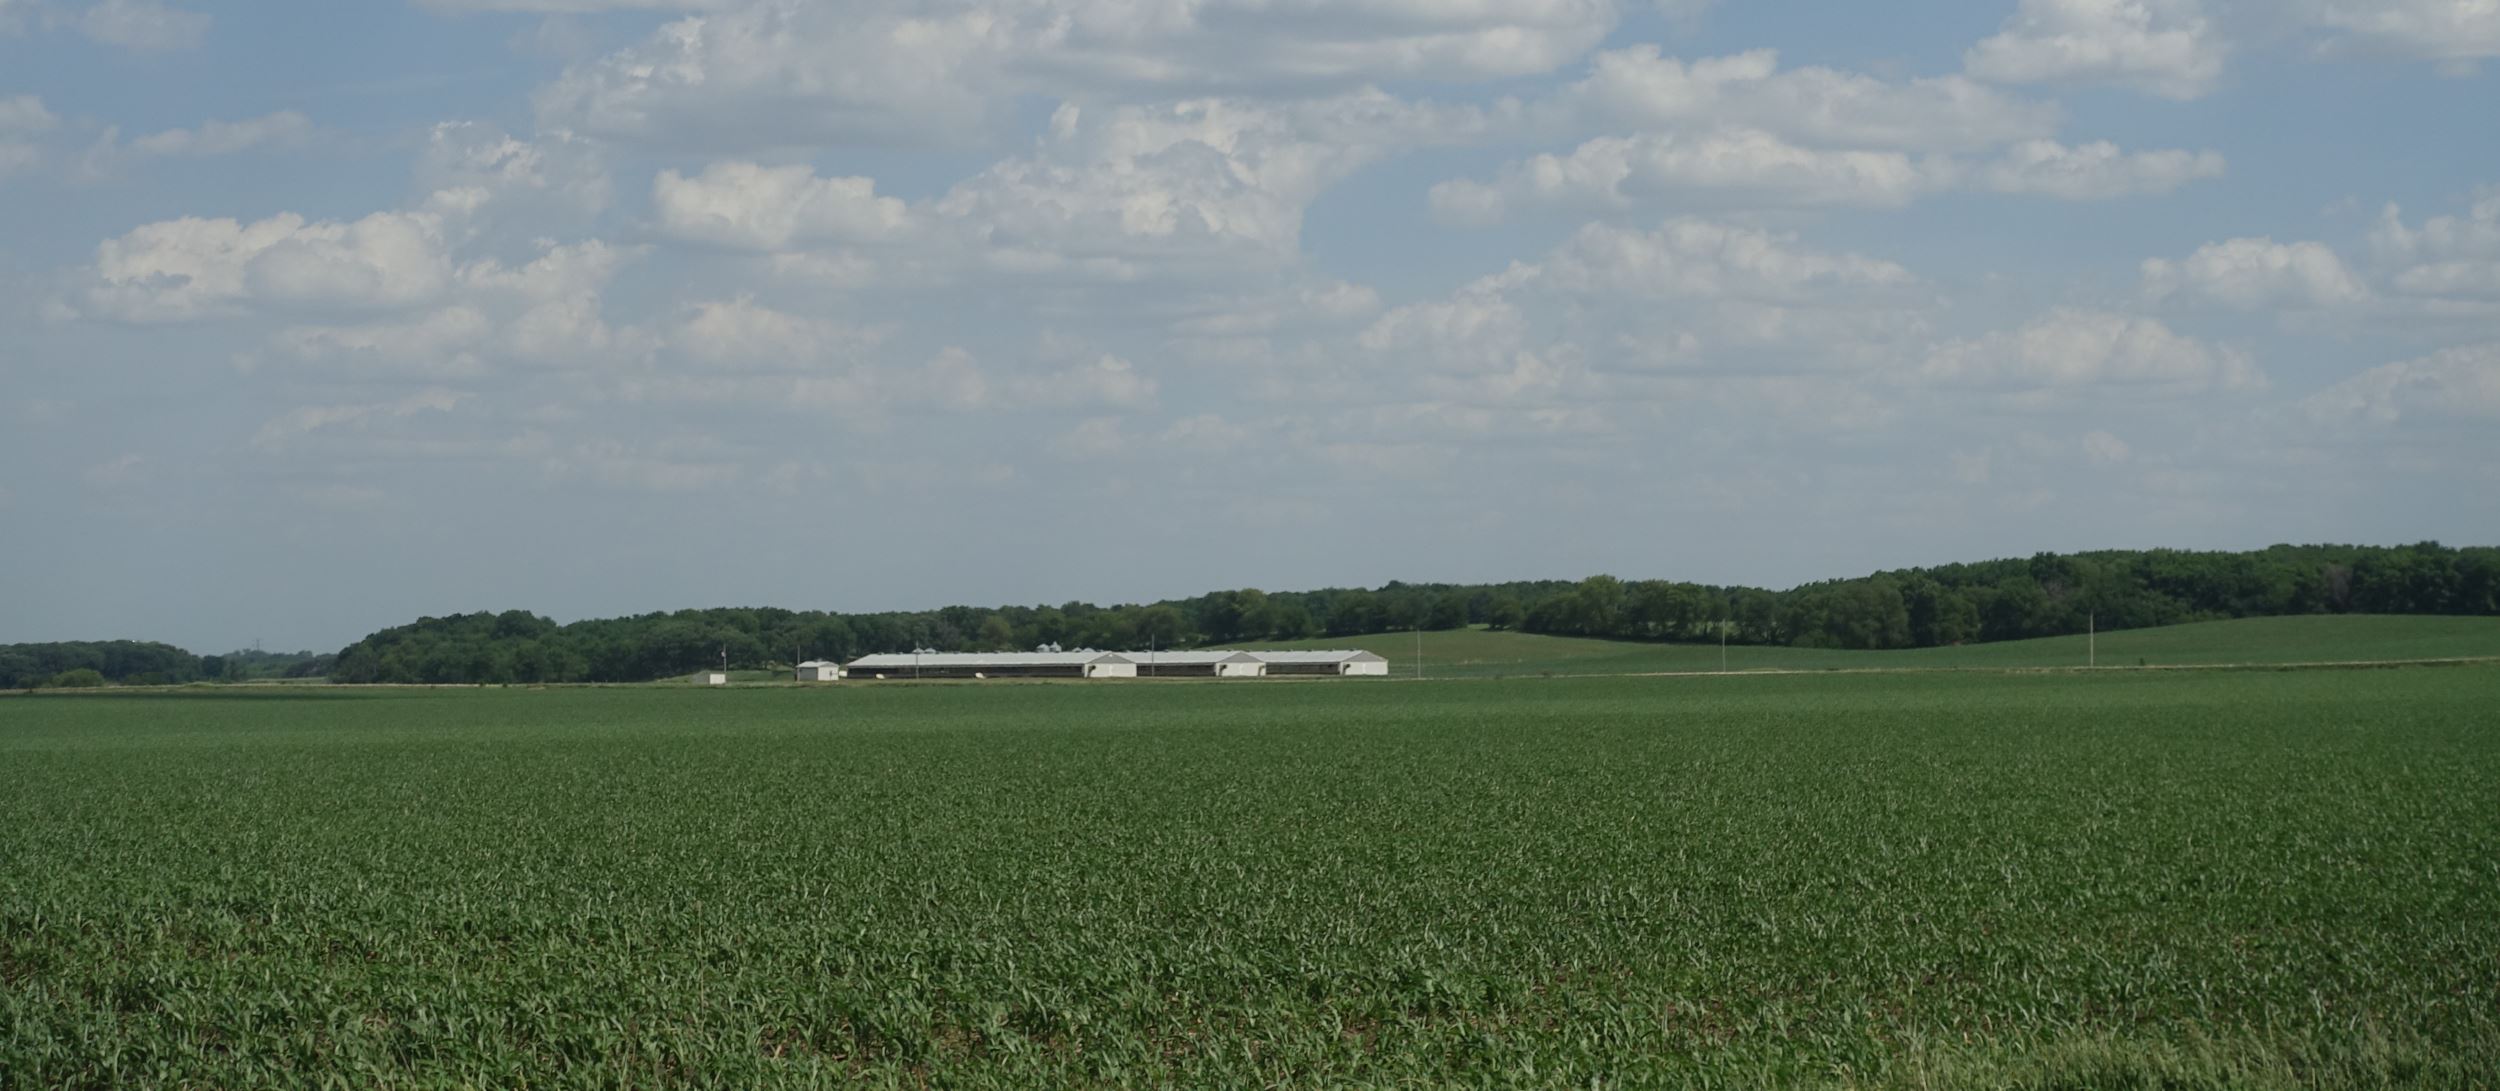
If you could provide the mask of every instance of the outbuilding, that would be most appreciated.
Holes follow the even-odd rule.
[[[1321,650],[1317,651],[1253,651],[1245,653],[1260,659],[1268,676],[1289,675],[1387,676],[1389,672],[1389,660],[1375,653],[1358,650]]]
[[[841,680],[844,675],[843,667],[837,662],[821,660],[811,660],[797,664],[795,671],[795,680],[801,682],[832,682]]]

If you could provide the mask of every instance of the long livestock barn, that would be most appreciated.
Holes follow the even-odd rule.
[[[844,672],[853,680],[920,679],[1041,678],[1087,678],[1138,677],[1136,661],[1122,654],[1091,651],[1069,652],[989,653],[890,653],[865,656],[850,663]]]
[[[1254,651],[1195,650],[1185,651],[970,653],[885,653],[860,657],[839,672],[840,676],[859,681],[927,679],[1196,677],[1247,678],[1274,676],[1387,676],[1388,660],[1366,651]]]
[[[1139,675],[1145,677],[1257,677],[1264,674],[1264,664],[1253,652],[1220,651],[1162,651],[1120,653],[1137,662]]]
[[[1248,653],[1260,657],[1267,675],[1313,675],[1384,676],[1388,674],[1388,661],[1383,657],[1367,651],[1282,651]]]

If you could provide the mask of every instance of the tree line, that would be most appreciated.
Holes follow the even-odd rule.
[[[118,641],[27,643],[0,646],[0,688],[86,688],[107,685],[174,685],[206,681],[241,681],[271,678],[310,678],[327,676],[334,657],[309,651],[283,653],[252,650],[202,656],[162,642]]]
[[[1889,571],[1780,590],[1611,577],[1488,584],[1391,583],[1383,587],[1286,592],[1230,590],[1148,604],[976,607],[856,614],[763,607],[687,610],[560,624],[523,610],[427,618],[372,634],[340,651],[329,669],[334,681],[419,683],[637,682],[714,667],[774,669],[808,658],[844,660],[873,652],[1014,650],[1052,644],[1068,648],[1172,648],[1481,626],[1533,633],[1658,642],[1696,641],[1876,650],[2007,640],[2235,618],[2300,614],[2500,614],[2500,549],[2422,544],[2396,547],[2280,546],[2250,552],[2100,551]]]

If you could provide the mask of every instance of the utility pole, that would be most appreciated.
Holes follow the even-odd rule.
[[[2088,613],[2087,643],[2088,657],[2088,667],[2097,667],[2097,626],[2096,611]]]

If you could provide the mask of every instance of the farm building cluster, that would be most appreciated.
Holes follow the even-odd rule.
[[[968,653],[930,651],[870,654],[846,664],[820,660],[799,663],[795,678],[803,683],[854,680],[1053,678],[1099,679],[1164,677],[1247,678],[1282,676],[1387,676],[1388,660],[1367,651],[1152,651],[1110,652],[1090,650],[1064,651],[1047,649],[1031,652]]]

